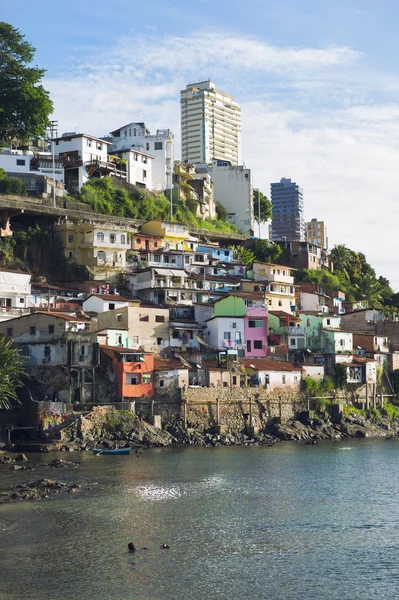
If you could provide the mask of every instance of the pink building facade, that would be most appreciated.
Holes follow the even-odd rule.
[[[246,314],[244,320],[245,350],[245,357],[255,357],[253,358],[265,357],[267,352],[268,326],[268,307],[247,307]]]

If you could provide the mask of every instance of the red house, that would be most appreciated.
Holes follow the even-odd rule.
[[[127,401],[131,399],[145,397],[152,397],[154,394],[154,359],[153,354],[137,351],[131,349],[111,346],[101,346],[101,363],[111,381],[115,381],[118,395],[121,401]]]

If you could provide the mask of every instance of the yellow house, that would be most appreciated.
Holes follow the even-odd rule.
[[[131,233],[116,226],[85,223],[76,223],[67,222],[59,224],[54,227],[60,238],[65,257],[87,267],[94,279],[110,278],[126,266],[126,251],[131,248]]]
[[[265,302],[269,307],[270,310],[279,311],[283,311],[290,314],[296,311],[294,278],[291,273],[296,270],[288,266],[256,261],[253,263],[252,272],[247,273],[252,281],[242,281],[242,287],[243,291],[252,292],[261,292],[264,294]]]
[[[152,220],[142,225],[141,232],[146,235],[150,235],[163,238],[162,246],[165,248],[182,250],[185,239],[186,240],[190,237],[190,233],[187,230],[184,225],[176,223],[171,223],[159,220]]]

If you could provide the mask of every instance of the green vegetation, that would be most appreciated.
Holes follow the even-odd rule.
[[[155,219],[170,220],[170,201],[164,194],[155,194],[133,186],[118,187],[116,183],[110,178],[94,178],[83,186],[78,198],[79,201],[89,204],[95,212],[134,219],[147,220]],[[196,203],[176,199],[173,203],[173,221],[198,228],[228,232],[239,232],[236,226],[220,219],[210,220],[202,220],[195,215]],[[218,214],[223,215],[221,207]]]
[[[20,402],[16,390],[16,389],[22,386],[24,378],[26,374],[25,369],[25,360],[20,354],[18,349],[12,347],[13,341],[9,340],[5,337],[0,337],[0,409],[9,409],[13,402]]]
[[[270,242],[269,240],[258,239],[252,242],[250,248],[253,252],[257,261],[272,263],[279,263],[279,260],[282,253],[282,250],[279,244]]]
[[[338,389],[342,389],[346,387],[347,383],[347,367],[339,363],[337,363],[334,368],[335,372],[334,379],[335,384]]]
[[[365,418],[367,418],[369,413],[365,410],[360,409],[353,406],[345,405],[343,407],[343,414],[345,418],[351,416],[361,416]]]
[[[31,44],[25,40],[19,30],[4,22],[0,22],[0,96],[1,100],[0,115],[0,143],[9,143],[15,141],[25,141],[32,137],[36,137],[44,135],[49,116],[52,112],[53,106],[48,93],[40,83],[46,71],[31,64],[34,58],[35,50]]]
[[[0,238],[0,267],[7,268],[16,268],[24,270],[27,268],[34,274],[41,275],[54,279],[59,279],[61,272],[66,281],[85,279],[87,275],[85,267],[69,261],[65,257],[58,240],[50,231],[41,228],[37,225],[20,230],[15,230],[12,237]]]
[[[254,262],[255,256],[253,252],[249,249],[243,246],[229,246],[233,251],[233,256],[234,258],[248,267]]]
[[[307,377],[302,380],[302,389],[304,393],[308,396],[314,396],[312,397],[329,395],[334,389],[334,383],[330,377],[326,377],[321,380],[316,379],[311,377]]]
[[[266,222],[272,218],[272,205],[270,200],[258,189],[253,189],[253,203],[254,217],[256,222],[259,222],[259,211],[260,213],[260,219],[261,223]]]
[[[7,176],[6,171],[0,168],[0,193],[7,194],[12,194],[25,195],[25,186],[24,182],[20,179],[15,177],[11,177]]]
[[[381,408],[381,413],[385,416],[386,416],[391,420],[399,420],[399,407],[391,403],[385,402],[384,401],[384,405],[382,409]]]

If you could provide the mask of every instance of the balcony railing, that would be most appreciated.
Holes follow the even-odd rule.
[[[281,327],[280,330],[281,334],[285,334],[293,336],[305,336],[306,334],[306,328],[302,327],[289,326],[285,327]]]

